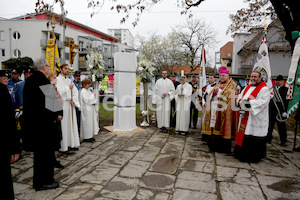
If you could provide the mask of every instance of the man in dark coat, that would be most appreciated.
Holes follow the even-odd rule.
[[[55,153],[54,155],[56,141],[58,137],[54,135],[58,132],[55,130],[55,122],[59,117],[57,113],[46,108],[45,94],[42,91],[40,86],[51,85],[50,81],[46,77],[51,68],[45,59],[39,59],[34,62],[35,73],[26,79],[23,94],[23,105],[24,127],[23,149],[29,151],[33,151],[34,155],[33,188],[37,190],[44,190],[57,188],[60,185],[54,181],[54,167]]]
[[[286,141],[287,143],[287,136],[286,125],[285,121],[278,121],[277,117],[279,116],[277,115],[281,115],[285,118],[287,115],[286,110],[287,112],[288,100],[286,99],[288,88],[283,85],[284,83],[283,76],[279,74],[275,81],[275,87],[273,87],[274,97],[270,100],[269,107],[269,127],[267,137],[268,144],[269,142],[270,144],[273,137],[272,134],[274,128],[275,122],[277,123],[279,135],[280,137],[280,145],[283,146],[287,146]],[[274,102],[275,98],[277,102],[275,106]],[[277,92],[279,99],[275,96]],[[278,108],[277,110],[276,106],[277,104]],[[278,113],[278,109],[280,110]]]
[[[190,107],[190,128],[192,123],[193,126],[191,127],[194,129],[198,128],[195,126],[197,126],[198,116],[198,108],[197,110],[195,103],[197,102],[192,101]],[[188,83],[191,84],[192,88],[192,93],[193,95],[196,91],[197,93],[198,88],[198,84],[197,77],[196,75],[192,75],[192,80]]]
[[[14,115],[14,111],[10,96],[6,86],[0,82],[0,110],[1,114],[0,116],[1,138],[2,143],[0,146],[0,151],[2,167],[2,170],[0,170],[0,176],[3,182],[1,189],[1,196],[2,196],[9,200],[14,199],[14,195],[13,184],[11,174],[11,162],[18,160],[20,151],[20,139],[18,136],[16,126],[16,121]]]
[[[176,123],[176,104],[175,97],[171,102],[171,108],[170,123],[170,127],[174,127],[175,129]],[[174,74],[173,73],[170,77],[170,79],[173,83],[176,91],[177,86],[181,84],[177,81],[176,80],[176,75]]]

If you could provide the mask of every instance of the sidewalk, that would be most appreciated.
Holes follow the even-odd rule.
[[[273,132],[274,138],[273,143],[267,145],[267,157],[258,164],[243,163],[237,160],[231,155],[209,152],[208,147],[202,143],[200,134],[195,131],[187,136],[180,136],[169,133],[161,133],[155,128],[146,128],[145,131],[133,134],[115,134],[104,130],[94,138],[97,140],[93,143],[82,143],[79,149],[75,154],[66,156],[58,155],[58,159],[66,168],[55,170],[55,179],[61,184],[58,189],[37,192],[32,188],[33,162],[33,154],[24,152],[22,159],[16,163],[12,164],[12,172],[16,199],[40,200],[45,199],[67,200],[76,199],[86,200],[91,199],[99,200],[120,199],[153,199],[158,200],[178,199],[182,200],[217,199],[229,200],[254,199],[300,199],[300,152],[292,152],[293,133],[288,131],[288,147],[282,147],[278,145],[278,133]]]

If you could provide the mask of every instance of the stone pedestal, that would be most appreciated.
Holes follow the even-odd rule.
[[[127,53],[119,52],[114,54],[114,71],[115,69],[114,76],[114,121],[113,125],[114,127],[114,131],[130,131],[136,128],[136,72],[137,62],[136,55],[132,53]]]

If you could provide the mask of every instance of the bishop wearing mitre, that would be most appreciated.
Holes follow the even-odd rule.
[[[220,81],[216,84],[209,94],[209,98],[211,102],[210,110],[206,110],[205,117],[203,124],[202,132],[207,133],[212,136],[207,140],[210,150],[223,153],[231,153],[231,142],[235,139],[238,126],[238,113],[235,105],[235,101],[238,94],[238,89],[232,78],[229,77],[229,72],[226,67],[222,66],[219,71],[219,77]]]

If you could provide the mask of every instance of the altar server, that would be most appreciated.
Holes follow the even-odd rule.
[[[188,83],[187,82],[187,75],[183,75],[182,77],[181,75],[182,82],[177,88],[175,93],[176,105],[176,111],[177,115],[176,120],[176,127],[175,129],[176,133],[179,133],[183,135],[187,134],[189,129],[190,119],[190,109],[192,90],[192,86]]]
[[[82,87],[80,95],[81,115],[81,123],[80,136],[84,138],[83,142],[92,142],[96,140],[92,137],[98,134],[99,130],[98,116],[97,115],[96,106],[95,106],[97,101],[96,100],[95,93],[93,93],[89,90],[90,86],[90,80],[86,79],[82,81]]]
[[[64,115],[62,121],[61,120],[62,132],[62,136],[60,152],[68,154],[69,153],[68,148],[70,148],[70,150],[78,150],[78,146],[80,145],[78,130],[77,123],[76,112],[74,107],[77,106],[76,107],[80,108],[80,106],[78,98],[78,91],[77,89],[72,82],[71,79],[67,78],[67,76],[69,72],[69,68],[68,64],[62,64],[60,67],[61,73],[57,78],[57,89],[63,101],[63,111]]]

